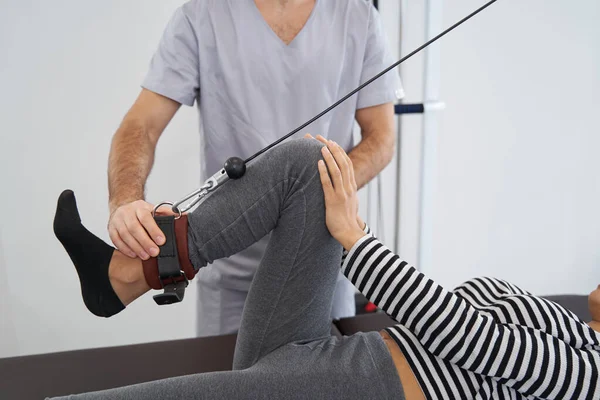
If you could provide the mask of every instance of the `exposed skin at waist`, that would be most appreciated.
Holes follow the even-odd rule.
[[[386,331],[381,331],[379,332],[390,352],[404,391],[405,397],[408,400],[425,400],[425,397],[415,376],[411,369],[409,364],[397,344],[389,335]]]

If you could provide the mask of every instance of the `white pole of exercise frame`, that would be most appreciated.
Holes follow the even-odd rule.
[[[395,205],[394,242],[393,250],[395,254],[400,254],[400,229],[401,221],[402,181],[401,177],[402,173],[402,135],[403,131],[402,126],[402,116],[396,116],[397,119],[396,166]],[[403,40],[405,40],[406,29],[403,22],[404,16],[407,10],[407,0],[400,0],[399,19],[399,29],[398,52],[401,56],[403,53]],[[403,76],[402,71],[402,65],[398,72],[402,81]]]
[[[417,268],[425,273],[431,268],[432,248],[432,222],[434,191],[436,186],[437,148],[439,117],[439,112],[425,112],[423,116],[423,125],[421,155],[421,174],[419,195],[420,197],[419,208]],[[439,41],[424,49],[424,90],[423,103],[439,102],[441,53]],[[425,41],[432,38],[442,29],[443,0],[425,0],[425,8]]]

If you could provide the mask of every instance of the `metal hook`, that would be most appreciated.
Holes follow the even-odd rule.
[[[186,212],[192,208],[212,191],[216,189],[220,185],[229,180],[229,178],[224,168],[221,170],[206,180],[204,184],[198,189],[190,193],[189,194],[173,204],[168,203],[172,205],[172,211],[181,214],[184,212]],[[196,198],[188,204],[182,208],[180,208],[181,205],[190,199],[197,196]]]

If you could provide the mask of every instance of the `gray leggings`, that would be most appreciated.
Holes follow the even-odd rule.
[[[70,397],[78,399],[144,399],[149,398],[172,399],[236,399],[240,398],[331,399],[337,398],[404,399],[403,391],[389,351],[378,333],[357,334],[339,339],[330,336],[330,311],[343,248],[330,236],[325,223],[324,198],[317,168],[321,145],[317,140],[299,139],[282,144],[250,164],[245,176],[238,180],[230,180],[204,201],[189,217],[189,246],[191,262],[197,269],[217,259],[237,253],[270,233],[269,245],[253,280],[245,305],[235,350],[233,371],[207,373],[168,379]]]

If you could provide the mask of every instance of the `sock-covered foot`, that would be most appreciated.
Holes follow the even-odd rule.
[[[65,248],[76,268],[80,281],[83,300],[89,311],[98,316],[109,317],[121,311],[125,308],[113,289],[109,279],[109,265],[115,249],[87,230],[81,223],[74,194],[71,190],[66,190],[59,196],[54,222],[54,231],[56,236]]]

